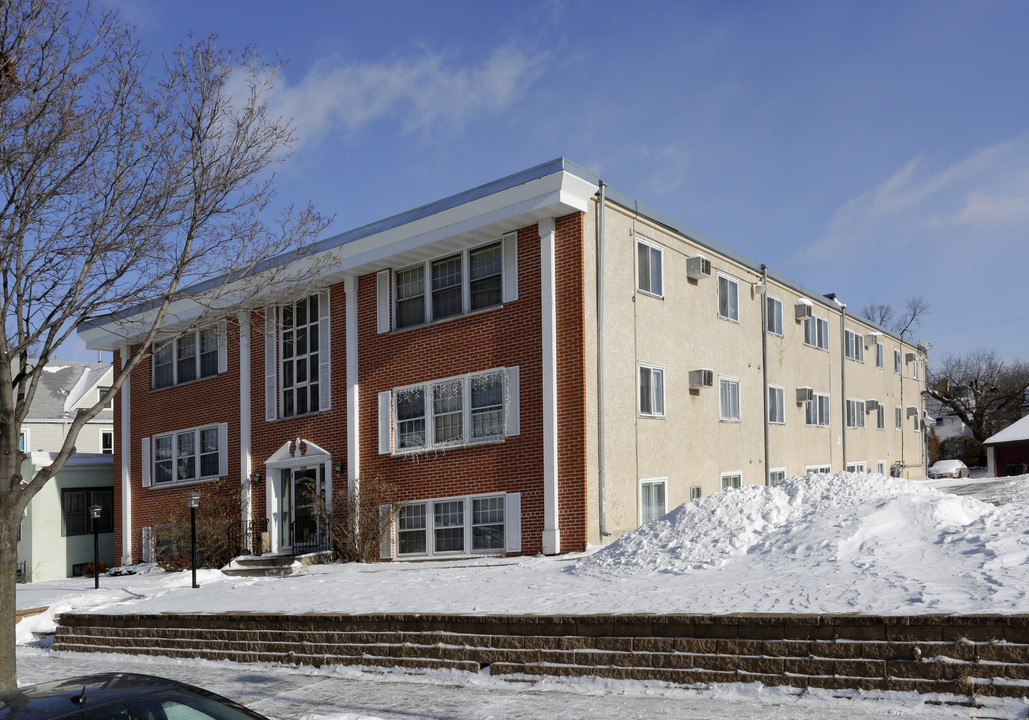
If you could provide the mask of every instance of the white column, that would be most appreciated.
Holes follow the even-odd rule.
[[[360,466],[359,383],[358,344],[358,310],[357,277],[347,275],[344,279],[345,305],[345,341],[347,393],[346,397],[347,443],[347,463],[349,490],[356,493],[360,475]]]
[[[541,319],[543,439],[543,474],[544,524],[542,545],[544,554],[555,554],[560,552],[560,538],[558,496],[558,472],[557,369],[556,292],[555,221],[551,217],[540,221],[538,226],[540,239],[541,265]]]
[[[125,379],[119,391],[121,416],[121,426],[120,430],[121,442],[121,482],[122,512],[122,550],[121,565],[133,565],[132,543],[134,530],[132,524],[132,503],[131,448],[136,440],[131,433],[131,405],[130,401],[131,385],[131,375]],[[129,346],[123,346],[118,350],[123,367],[129,356]]]
[[[251,319],[249,311],[241,311],[237,314],[239,326],[239,389],[240,457],[240,478],[244,499],[242,519],[245,533],[244,546],[251,550],[252,535],[249,531],[253,516],[253,490],[250,478],[253,471],[252,452],[251,361]]]

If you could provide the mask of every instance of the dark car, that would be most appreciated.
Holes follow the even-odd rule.
[[[105,673],[43,683],[0,693],[0,720],[18,720],[66,718],[73,720],[207,720],[267,720],[265,717],[233,701],[197,687],[164,678],[132,673]]]

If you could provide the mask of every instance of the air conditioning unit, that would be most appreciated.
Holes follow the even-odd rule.
[[[907,363],[911,363],[915,361],[916,357],[915,353],[911,352],[905,354],[905,360]]]
[[[709,369],[698,369],[689,372],[689,387],[692,389],[698,389],[713,386],[714,378],[713,370]]]
[[[798,387],[796,391],[796,399],[797,403],[804,403],[813,400],[814,393],[813,392],[813,388],[809,387]]]
[[[906,414],[908,417],[918,416],[918,408],[914,406],[908,406]]]
[[[879,406],[878,400],[874,399],[869,399],[865,401],[866,411],[868,412],[872,412],[877,410]]]
[[[712,273],[711,264],[710,260],[702,256],[699,255],[687,258],[687,274],[690,279],[700,279],[710,277]]]
[[[809,318],[813,317],[813,308],[810,302],[803,300],[798,300],[795,304],[795,314],[796,320],[800,321]]]
[[[874,346],[878,341],[882,334],[878,332],[873,332],[865,335],[864,341],[866,348],[870,348]]]

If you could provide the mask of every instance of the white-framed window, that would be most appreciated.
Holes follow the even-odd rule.
[[[109,391],[111,386],[98,386],[97,391],[98,392],[97,399],[98,403],[102,399],[105,394]],[[114,405],[114,400],[112,396],[112,398],[105,407],[107,409],[113,409]]]
[[[846,399],[846,427],[852,429],[865,429],[865,404],[864,400]]]
[[[228,449],[227,444],[227,423],[223,423],[176,431],[143,439],[144,486],[183,483],[214,479],[228,474],[227,463]]]
[[[152,370],[152,388],[157,389],[185,383],[213,376],[226,369],[225,331],[221,323],[202,328],[188,331],[177,338],[159,346],[153,353]]]
[[[479,554],[501,554],[514,549],[511,542],[515,539],[520,547],[520,537],[514,538],[520,531],[520,502],[518,493],[481,495],[410,502],[402,506],[397,514],[396,523],[397,555],[401,557],[421,556],[425,557]]]
[[[876,430],[885,430],[885,407],[882,403],[878,403],[876,410]]]
[[[663,251],[661,247],[653,243],[638,239],[636,244],[637,254],[637,286],[639,290],[659,297],[663,295]]]
[[[804,344],[824,350],[828,351],[829,337],[828,322],[825,318],[815,317],[804,319]]]
[[[785,468],[780,468],[776,469],[769,470],[767,484],[771,487],[777,487],[785,478]]]
[[[328,307],[322,307],[322,296],[315,294],[280,308],[280,335],[281,409],[283,418],[317,412],[321,409],[320,405],[322,374],[322,364],[328,360],[320,355],[325,349],[320,335],[323,324],[327,319]]]
[[[902,430],[903,414],[903,410],[901,406],[895,406],[895,430]]]
[[[100,429],[100,452],[103,454],[113,454],[114,450],[114,433],[113,429],[105,429]]]
[[[918,360],[915,360],[912,364],[912,375],[915,380],[919,379],[919,366],[920,364]]]
[[[702,498],[702,487],[698,485],[690,486],[690,500],[698,500]]]
[[[831,466],[827,464],[822,465],[809,465],[805,467],[806,474],[831,474]]]
[[[886,475],[887,471],[887,467],[886,460],[881,459],[877,461],[877,473],[881,475]]]
[[[740,405],[740,382],[738,378],[719,377],[719,406],[720,420],[724,422],[739,422],[741,418]]]
[[[719,273],[717,283],[718,302],[717,311],[718,317],[738,322],[739,318],[739,284],[738,280],[730,276]]]
[[[902,374],[902,354],[900,349],[894,349],[894,372],[897,374]]]
[[[784,424],[784,388],[776,386],[768,386],[768,422],[775,424]]]
[[[883,342],[876,342],[876,352],[875,365],[877,369],[884,369],[885,348]]]
[[[781,300],[771,296],[766,296],[766,330],[770,333],[781,336],[783,335],[783,305]]]
[[[514,275],[516,271],[516,240],[513,234],[503,239],[394,271],[394,325],[397,329],[415,326],[487,308],[501,305],[507,299],[514,299]],[[383,293],[382,300],[388,302],[388,277],[379,291]]]
[[[860,362],[864,362],[864,352],[863,337],[860,333],[847,329],[844,330],[845,339],[845,356],[850,359]]]
[[[742,473],[738,471],[731,472],[724,472],[720,474],[721,486],[722,490],[729,488],[740,488],[742,484]]]
[[[666,478],[649,478],[640,480],[640,524],[645,525],[662,516],[666,513]]]
[[[662,367],[642,364],[639,367],[639,414],[643,416],[656,417],[664,417],[665,413],[664,396],[664,371]]]
[[[921,428],[920,425],[920,416],[917,410],[912,414],[913,424],[913,428],[915,432],[919,432]],[[911,409],[916,409],[912,407]]]
[[[830,424],[830,398],[828,394],[814,393],[812,400],[805,401],[805,425],[810,426],[819,426],[828,427]]]
[[[25,428],[19,432],[18,443],[18,450],[23,452],[27,452],[29,447],[29,429]]]
[[[845,467],[845,472],[860,473],[866,472],[867,466],[865,462],[856,462],[854,463],[848,463]]]

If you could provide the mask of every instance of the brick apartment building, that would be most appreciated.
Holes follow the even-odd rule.
[[[310,296],[240,314],[234,311],[191,331],[139,365],[122,390],[115,417],[116,547],[124,564],[148,558],[156,530],[190,490],[242,492],[246,521],[265,521],[273,551],[318,539],[298,536],[291,526],[313,512],[313,497],[328,506],[369,477],[392,484],[403,503],[383,544],[382,557],[420,559],[488,554],[568,552],[616,537],[692,498],[742,484],[773,484],[785,476],[850,469],[921,475],[926,465],[921,427],[925,353],[823,297],[613,191],[588,171],[562,158],[319,243],[316,254],[328,256]],[[113,318],[98,318],[78,330],[90,348],[114,351],[116,369],[133,341]]]

